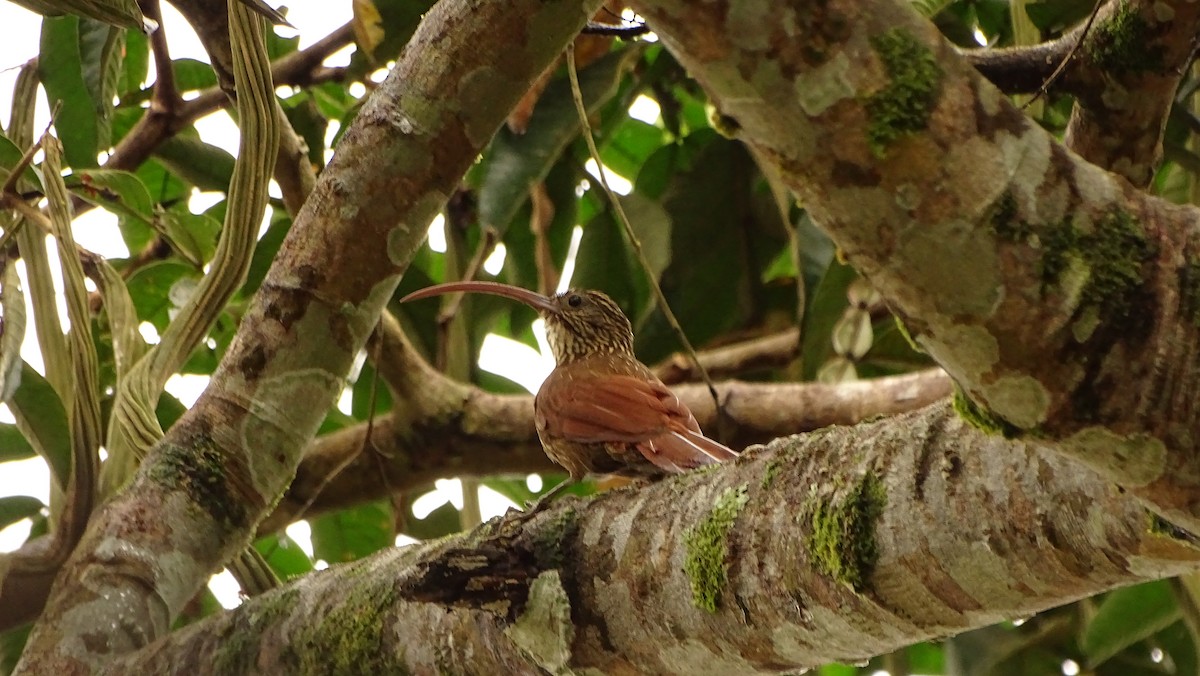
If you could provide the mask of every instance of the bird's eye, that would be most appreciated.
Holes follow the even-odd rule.
[[[583,303],[583,298],[577,294],[573,294],[568,297],[567,301],[568,305],[574,308],[580,307]]]

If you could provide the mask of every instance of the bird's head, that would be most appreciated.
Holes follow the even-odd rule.
[[[609,353],[633,355],[633,334],[630,322],[614,301],[602,292],[591,290],[572,289],[553,296],[546,296],[519,287],[491,282],[451,282],[421,289],[404,297],[401,302],[449,293],[462,292],[488,293],[517,300],[536,309],[546,322],[547,337],[556,360],[560,364],[596,354]]]

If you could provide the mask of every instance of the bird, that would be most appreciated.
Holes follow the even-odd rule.
[[[706,465],[737,459],[738,453],[703,434],[692,412],[654,373],[634,356],[632,324],[615,302],[601,291],[574,288],[550,297],[513,285],[482,281],[440,283],[405,295],[401,303],[456,292],[486,293],[517,300],[537,310],[545,322],[546,334],[556,365],[534,397],[536,432],[547,456],[567,471],[569,477],[526,508],[526,514],[536,513],[562,491],[592,474],[654,480]]]

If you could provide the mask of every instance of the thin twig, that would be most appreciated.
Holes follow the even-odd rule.
[[[709,391],[718,412],[722,410],[721,403],[715,385],[698,356],[695,349],[685,335],[666,298],[662,291],[629,220],[617,196],[608,183],[601,158],[592,133],[580,87],[576,68],[573,45],[566,48],[567,70],[575,105],[581,126],[581,132],[596,165],[600,183],[619,220],[622,224],[656,297],[657,303],[675,333],[699,372]]]
[[[498,240],[499,235],[497,230],[491,226],[483,226],[482,231],[482,239],[463,273],[460,281],[469,281],[474,280],[482,264],[492,252]],[[440,310],[437,320],[439,327],[444,327],[449,325],[457,315],[463,301],[464,293],[456,293],[448,296],[445,306]]]
[[[178,91],[172,62],[162,20],[159,0],[149,0],[143,3],[142,11],[149,18],[158,23],[158,28],[150,34],[150,43],[155,61],[156,78],[151,103],[151,107],[170,115],[174,115],[182,99]]]
[[[1041,97],[1047,93],[1050,87],[1061,75],[1085,40],[1094,21],[1104,3],[1098,2],[1092,11],[1078,38],[1056,68],[1033,96],[1021,106],[1022,110],[1026,109]]]
[[[650,28],[644,23],[639,23],[631,25],[617,25],[595,22],[588,22],[581,31],[581,34],[616,37],[623,39],[629,39],[645,35],[651,32]]]

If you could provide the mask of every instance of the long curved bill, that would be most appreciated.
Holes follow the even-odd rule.
[[[516,300],[540,311],[555,312],[557,310],[550,298],[526,289],[510,285],[493,282],[479,281],[467,281],[463,282],[450,282],[431,286],[411,293],[402,298],[399,302],[406,302],[444,294],[464,292],[483,293],[496,295]]]

